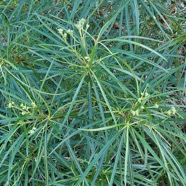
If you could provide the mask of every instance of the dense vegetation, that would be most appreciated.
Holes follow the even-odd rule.
[[[182,186],[186,185],[186,83],[185,69],[186,65],[186,1],[156,0],[99,0],[21,0],[0,0],[0,147],[0,185],[7,186],[72,186],[144,186]]]

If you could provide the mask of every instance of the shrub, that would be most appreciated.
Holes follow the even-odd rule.
[[[1,146],[0,155],[0,185],[92,185],[182,185],[186,185],[185,164],[186,160],[185,133],[185,63],[184,59],[185,25],[184,10],[179,9],[181,5],[175,4],[178,8],[178,12],[174,15],[168,11],[171,6],[160,1],[98,1],[30,1],[18,1],[1,2],[1,51],[0,65],[1,73],[1,96],[0,123],[1,133],[0,142]]]

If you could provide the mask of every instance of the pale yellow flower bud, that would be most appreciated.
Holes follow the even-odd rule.
[[[65,33],[64,32],[63,36],[66,40],[67,34],[68,33]]]
[[[159,108],[159,105],[156,103],[154,106],[154,108]]]
[[[33,101],[31,104],[33,108],[36,108],[37,106]]]
[[[36,130],[36,128],[34,126],[29,132],[29,134],[33,134]]]
[[[140,108],[143,110],[144,108],[143,104]]]
[[[73,30],[68,29],[67,32],[69,35],[73,35]]]
[[[14,106],[14,102],[10,102],[8,105],[8,108],[12,108]]]
[[[135,111],[131,110],[131,113],[134,117],[135,115]]]
[[[21,111],[23,112],[20,114],[24,115],[28,113],[26,111]]]
[[[175,107],[173,107],[172,106],[171,111],[174,116],[176,114],[176,110]]]
[[[86,21],[83,17],[79,22],[79,24],[83,26],[85,23]]]
[[[58,31],[62,36],[63,34],[63,29],[61,28],[59,28]]]
[[[86,24],[86,30],[91,26],[88,24]]]
[[[167,113],[169,116],[172,114],[171,110],[168,110]]]
[[[134,117],[135,115],[138,116],[139,114],[139,110],[137,109],[136,111],[132,110],[131,112]]]
[[[90,61],[90,57],[89,56],[85,56],[85,60],[88,61]]]
[[[141,103],[142,102],[142,98],[138,98],[138,102]]]

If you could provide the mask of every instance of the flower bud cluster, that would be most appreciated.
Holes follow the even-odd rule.
[[[27,133],[32,134],[35,132],[37,128],[35,127],[34,127],[30,130],[28,130],[30,131]]]
[[[91,25],[87,24],[87,20],[83,18],[82,18],[75,24],[74,25],[74,30],[62,28],[58,28],[57,30],[60,35],[61,35],[62,39],[62,41],[66,44],[65,49],[66,47],[70,50],[76,55],[78,60],[81,61],[81,62],[86,69],[86,70],[90,70],[90,68],[93,62],[92,63],[91,57],[88,53],[87,48],[88,48],[87,44],[87,40],[90,36],[91,37],[87,31],[90,26]],[[85,55],[80,52],[81,51],[77,50],[77,46],[78,46],[84,51],[82,52],[86,51],[86,53]],[[73,67],[73,65],[70,66]]]
[[[73,30],[69,29],[68,28],[67,33],[72,36],[73,36]]]
[[[77,23],[76,25],[75,23],[75,27],[80,31],[83,30],[84,24],[85,26],[86,20],[84,18],[80,19]],[[86,29],[87,31],[90,25],[88,24],[86,24]]]
[[[66,30],[62,29],[64,28],[60,28],[58,29],[57,29],[59,34],[61,35],[63,39],[67,42],[67,36],[69,35],[73,37],[74,35],[74,31],[70,29]]]
[[[84,25],[86,21],[83,17],[82,19],[77,22],[77,24],[75,24],[75,26],[78,30],[82,30]]]
[[[22,103],[21,102],[20,108],[22,109],[22,113],[20,114],[24,115],[29,114],[29,107],[25,105]]]
[[[152,108],[151,109],[153,108],[158,109],[159,107],[159,106],[156,102],[153,106],[147,107],[149,106],[145,106],[147,101],[150,99],[146,99],[150,97],[150,94],[146,91],[141,93],[141,97],[139,97],[137,101],[134,106],[135,107],[131,110],[131,114],[134,116],[139,116],[140,112],[144,110],[144,109],[148,109]]]
[[[145,98],[149,97],[149,94],[147,92],[143,92],[142,91],[141,96],[142,97],[138,98],[138,102],[141,103]]]
[[[171,109],[166,112],[167,114],[167,115],[171,116],[176,114],[177,111],[176,111],[175,107],[171,107]]]
[[[63,28],[58,28],[60,29],[57,29],[59,34],[64,38],[62,39],[65,39],[66,41],[67,35],[68,34],[72,36],[74,35],[74,34],[73,30],[69,29],[65,31]],[[76,25],[75,23],[75,27],[80,31],[83,30],[84,25],[85,25],[86,20],[84,18],[80,19],[77,23]],[[86,31],[89,27],[89,24],[86,24]]]
[[[22,115],[30,114],[32,109],[33,111],[37,106],[35,102],[31,102],[30,106],[26,106],[28,105],[22,103],[19,105],[15,104],[15,102],[11,101],[13,102],[9,102],[7,106],[7,107],[11,109],[16,109],[20,111],[21,112],[21,116]]]
[[[139,114],[139,109],[135,110],[136,111],[132,110],[131,109],[131,114],[134,116],[138,116]]]
[[[59,34],[63,37],[63,38],[65,41],[67,37],[67,33],[65,32],[63,32],[65,31],[61,28],[58,29]]]
[[[15,104],[14,102],[9,102],[8,104],[8,108],[13,108]]]
[[[142,92],[141,95],[141,97],[139,97],[135,105],[135,108],[131,110],[131,114],[134,116],[138,116],[140,112],[141,111],[145,108],[144,105],[145,105],[145,101],[144,101],[147,97],[151,96],[146,92]],[[137,106],[137,110],[136,108]]]

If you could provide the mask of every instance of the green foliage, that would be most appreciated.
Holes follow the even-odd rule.
[[[186,63],[185,59],[186,27],[185,10],[181,5],[186,5],[177,3],[171,5],[171,1],[134,0],[88,1],[71,0],[42,1],[34,0],[10,1],[0,1],[0,135],[0,185],[12,186],[23,185],[31,185],[64,186],[68,185],[81,186],[98,186],[103,185],[118,186],[141,185],[152,186],[159,185],[168,186],[186,185],[186,137],[185,133],[186,109],[186,82],[185,73]],[[169,9],[177,7],[177,11],[174,15]]]

